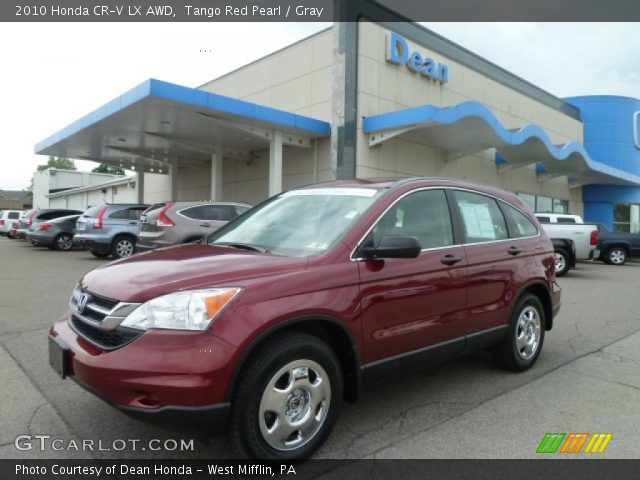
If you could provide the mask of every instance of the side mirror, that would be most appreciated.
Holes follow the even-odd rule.
[[[421,252],[421,246],[417,238],[412,236],[388,236],[383,237],[378,247],[369,246],[362,249],[363,257],[368,259],[383,258],[415,258],[419,256]]]

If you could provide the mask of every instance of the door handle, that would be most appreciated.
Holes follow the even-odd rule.
[[[133,225],[137,225],[140,223],[136,221],[130,221],[129,224]]]
[[[522,252],[522,249],[521,249],[517,247],[512,247],[508,249],[508,253],[513,256],[517,255]]]
[[[205,227],[210,227],[211,225],[210,223],[206,222],[205,223],[201,223],[200,226]]]
[[[447,265],[453,265],[463,260],[463,257],[457,256],[447,255],[441,259],[441,263]]]

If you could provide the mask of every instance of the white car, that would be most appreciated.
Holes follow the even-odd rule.
[[[0,213],[0,235],[4,236],[8,235],[10,230],[13,223],[19,220],[20,214],[23,212],[19,210],[2,210]]]

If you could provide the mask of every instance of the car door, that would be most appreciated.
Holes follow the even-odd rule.
[[[524,272],[523,266],[528,260],[522,240],[518,238],[509,238],[507,223],[496,199],[488,195],[464,190],[453,190],[453,196],[464,234],[464,249],[468,264],[468,283],[467,306],[469,310],[468,335],[489,334],[507,324],[513,301]]]
[[[209,235],[220,228],[233,218],[234,214],[229,205],[219,204],[209,204],[201,206],[201,210],[199,222],[199,226],[203,236]]]
[[[441,354],[453,356],[463,351],[464,340],[467,269],[464,248],[457,244],[445,189],[422,189],[408,194],[397,201],[378,221],[362,242],[361,247],[378,245],[384,236],[416,236],[423,250],[417,258],[405,259],[358,259],[361,287],[361,300],[363,323],[363,362],[369,363],[368,376],[373,372],[409,368],[415,364],[424,364]]]

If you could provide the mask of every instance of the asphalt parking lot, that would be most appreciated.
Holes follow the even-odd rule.
[[[614,437],[603,456],[610,458],[638,458],[640,451],[640,373],[640,297],[638,293],[640,262],[617,267],[596,263],[582,263],[559,282],[563,289],[563,306],[552,331],[548,333],[540,360],[531,370],[518,375],[495,368],[488,354],[482,353],[367,388],[358,404],[344,404],[337,426],[317,458],[532,458],[545,432],[612,432]],[[103,439],[108,445],[115,439],[179,439],[191,439],[194,435],[173,433],[129,418],[78,387],[70,380],[63,381],[48,367],[47,332],[54,319],[65,311],[70,293],[81,274],[105,264],[84,251],[56,252],[30,246],[25,242],[0,238],[0,377],[3,383],[0,392],[0,458],[171,458],[228,458],[236,455],[224,436],[196,438],[193,451],[116,450],[85,452],[18,451],[14,446],[15,436],[44,434],[66,439]]]

